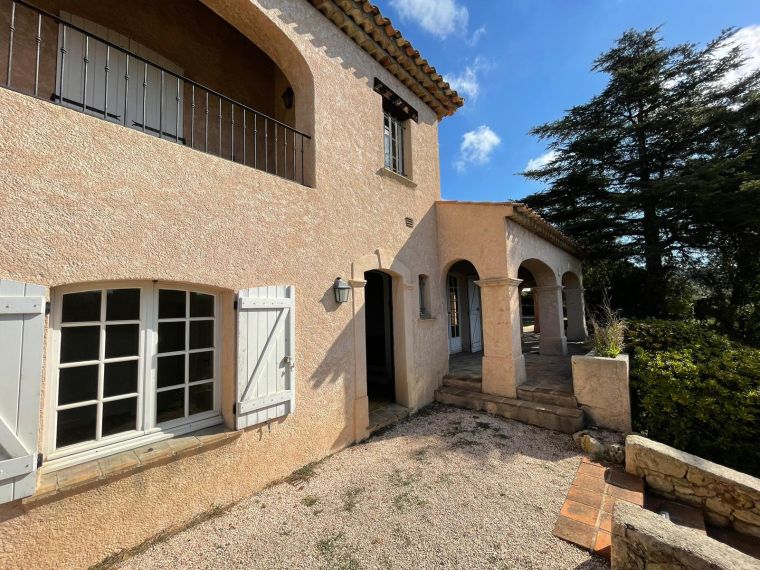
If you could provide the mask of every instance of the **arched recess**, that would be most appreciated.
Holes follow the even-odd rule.
[[[304,144],[304,184],[314,187],[316,183],[315,152],[315,90],[313,73],[296,42],[298,37],[295,27],[283,20],[282,10],[262,6],[258,1],[240,2],[225,0],[200,0],[206,5],[242,33],[273,60],[294,92],[293,125],[295,129],[311,136]]]
[[[539,336],[539,354],[563,355],[567,353],[566,338],[564,330],[564,321],[562,295],[562,286],[558,281],[555,271],[544,261],[534,258],[525,259],[519,266],[517,278],[522,280],[520,289],[521,299],[525,299],[524,290],[530,290],[534,315],[534,330]],[[520,318],[522,326],[522,318],[523,304],[527,308],[531,303],[521,303],[521,311]]]
[[[406,407],[415,407],[412,394],[416,393],[413,362],[413,337],[412,332],[414,311],[412,295],[414,288],[411,270],[387,251],[379,248],[376,252],[360,258],[352,264],[352,278],[350,282],[352,289],[354,336],[355,371],[354,417],[355,440],[359,441],[368,437],[370,423],[367,387],[366,319],[365,304],[365,273],[372,271],[379,271],[390,276],[392,292],[394,365],[395,379],[395,398],[397,403]]]
[[[568,341],[584,341],[587,337],[587,329],[585,315],[585,308],[582,283],[578,275],[571,271],[567,271],[562,276],[562,281],[566,322],[565,333]]]
[[[467,259],[457,259],[444,265],[445,269],[441,275],[440,290],[444,297],[443,301],[447,316],[448,340],[448,351],[450,355],[462,352],[477,353],[483,351],[482,312],[478,282],[480,278],[480,274],[474,263]]]

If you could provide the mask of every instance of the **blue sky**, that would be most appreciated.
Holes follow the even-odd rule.
[[[467,98],[464,108],[440,124],[440,153],[443,197],[447,199],[500,201],[521,198],[543,187],[518,175],[531,160],[539,159],[547,151],[544,144],[528,134],[530,127],[558,118],[572,105],[585,102],[602,88],[606,78],[589,70],[594,59],[628,28],[641,29],[661,25],[666,43],[696,42],[701,44],[717,36],[726,27],[744,28],[741,34],[755,65],[760,65],[760,0],[375,0],[380,9],[411,42]]]

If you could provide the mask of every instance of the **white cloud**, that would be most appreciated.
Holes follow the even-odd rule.
[[[538,157],[529,160],[525,168],[527,172],[528,171],[533,170],[537,170],[541,169],[545,167],[552,161],[557,158],[558,154],[555,150],[551,150],[544,153]]]
[[[482,125],[473,131],[464,133],[460,147],[460,158],[454,164],[455,169],[459,172],[463,172],[469,164],[482,165],[486,164],[490,159],[493,152],[501,143],[500,137],[486,125]]]
[[[727,82],[733,82],[745,75],[760,68],[760,25],[753,25],[738,29],[731,37],[723,53],[731,46],[739,44],[743,45],[743,54],[746,59],[745,64],[740,68],[728,74],[726,78]]]
[[[488,69],[489,65],[482,57],[478,56],[472,63],[466,66],[464,71],[455,75],[445,75],[444,80],[448,82],[451,88],[457,91],[459,95],[463,96],[467,99],[476,100],[480,92],[480,85],[479,74],[483,71]]]
[[[483,37],[487,34],[485,26],[481,26],[473,32],[472,37],[468,40],[468,44],[472,47],[476,46],[482,37]]]
[[[428,32],[436,35],[443,39],[456,32],[462,32],[466,30],[468,25],[469,14],[466,7],[458,4],[456,0],[391,0],[391,4],[399,14],[403,21],[412,21]]]

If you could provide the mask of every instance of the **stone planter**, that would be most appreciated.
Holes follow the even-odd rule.
[[[596,426],[627,433],[631,431],[631,418],[629,384],[629,358],[627,354],[621,354],[615,358],[597,357],[593,351],[585,355],[572,357],[573,390],[579,406],[586,414],[589,420]]]

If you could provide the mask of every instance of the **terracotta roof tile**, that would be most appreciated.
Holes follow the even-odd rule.
[[[307,0],[317,9],[339,27],[361,47],[435,111],[439,119],[451,115],[464,104],[464,101],[422,56],[402,34],[394,28],[390,20],[381,14],[379,8],[367,0]]]

